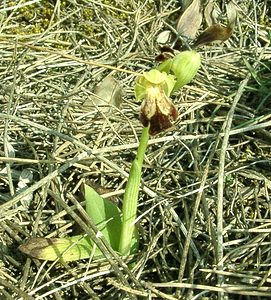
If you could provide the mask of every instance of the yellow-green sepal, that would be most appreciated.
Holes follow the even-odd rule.
[[[150,83],[156,85],[162,84],[166,79],[167,75],[165,72],[160,72],[160,71],[156,69],[153,69],[148,72],[145,72],[143,75],[144,78]]]
[[[168,74],[170,73],[172,65],[173,60],[174,59],[170,58],[166,60],[159,65],[158,65],[156,69],[160,71],[160,72],[164,72]]]
[[[176,84],[176,77],[174,75],[168,74],[165,80],[164,85],[164,91],[166,95],[167,96],[169,97],[173,90]]]
[[[135,96],[137,100],[142,100],[147,97],[146,96],[147,92],[150,87],[158,86],[162,86],[163,89],[166,95],[169,96],[173,89],[176,83],[175,76],[160,71],[156,69],[153,69],[148,72],[145,72],[142,77],[138,78],[134,89],[135,91]]]

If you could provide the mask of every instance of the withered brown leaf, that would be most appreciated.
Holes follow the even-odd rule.
[[[195,47],[206,44],[216,41],[224,41],[228,39],[231,36],[232,32],[232,28],[231,28],[228,26],[226,27],[220,24],[215,24],[209,27],[199,35],[195,42],[193,46]]]
[[[187,9],[187,8],[191,3],[193,0],[180,0],[182,8],[183,11]]]
[[[109,112],[110,110],[110,104],[119,108],[121,104],[122,100],[122,89],[119,83],[115,78],[111,76],[107,76],[95,87],[94,94],[92,97],[83,104],[86,108],[93,108],[96,106],[104,112]]]
[[[179,33],[180,35],[193,40],[196,36],[196,34],[198,30],[201,25],[202,19],[200,0],[193,0],[193,1],[187,8],[184,12],[179,19],[177,23],[176,29]]]
[[[207,25],[210,26],[216,23],[217,23],[217,21],[215,17],[214,8],[214,0],[209,0],[207,4],[204,9],[204,18]]]
[[[193,46],[195,47],[201,45],[202,45],[216,41],[225,41],[230,38],[234,29],[237,17],[237,11],[235,6],[231,0],[226,5],[227,21],[227,26],[224,26],[216,22],[215,14],[214,1],[210,0],[207,5],[204,11],[205,20],[209,27],[203,32],[199,35],[195,42]]]
[[[229,27],[233,30],[235,26],[237,18],[237,12],[236,7],[231,0],[230,2],[226,4],[226,9],[228,21],[228,27]]]
[[[26,243],[19,246],[19,250],[28,255],[35,258],[38,258],[41,251],[46,247],[50,245],[53,245],[57,238],[48,238],[36,237],[38,238],[33,238],[29,239]]]

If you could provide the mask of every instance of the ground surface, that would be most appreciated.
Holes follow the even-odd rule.
[[[173,129],[151,138],[145,161],[138,210],[138,224],[141,240],[139,253],[130,258],[130,270],[118,262],[106,259],[96,262],[86,260],[63,264],[33,260],[17,250],[29,237],[60,237],[75,234],[75,222],[63,207],[61,199],[71,207],[78,201],[83,203],[80,194],[80,185],[85,182],[93,184],[102,192],[121,202],[129,168],[134,157],[142,126],[139,121],[139,104],[135,100],[133,90],[136,74],[149,70],[157,64],[154,59],[159,53],[157,36],[165,30],[174,30],[176,22],[181,13],[179,1],[52,1],[6,1],[0,3],[0,266],[0,299],[224,299],[268,299],[271,294],[271,204],[270,200],[271,182],[271,100],[270,1],[235,1],[238,15],[234,33],[226,42],[201,47],[202,66],[194,81],[172,96],[180,115]],[[120,82],[123,93],[121,106],[108,112],[99,106],[89,107],[95,87],[109,74]],[[221,22],[225,22],[225,6],[223,1],[215,1],[221,10]],[[204,20],[199,32],[207,26]]]

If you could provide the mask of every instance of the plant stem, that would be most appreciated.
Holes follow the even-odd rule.
[[[138,163],[142,169],[142,167],[145,153],[148,143],[149,137],[149,126],[145,127],[143,127],[142,134],[140,140],[139,146],[138,147],[136,159],[138,160]]]
[[[122,224],[120,240],[119,249],[120,254],[125,255],[129,255],[131,247],[131,243],[133,238],[135,227],[134,222],[136,218],[139,188],[140,188],[141,173],[144,157],[148,142],[149,138],[149,126],[143,128],[137,153],[136,157],[133,162],[130,171],[129,176],[125,190],[123,201],[122,216]]]

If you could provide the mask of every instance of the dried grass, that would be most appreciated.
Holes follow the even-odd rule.
[[[270,202],[271,180],[271,136],[269,130],[271,123],[270,97],[271,51],[268,42],[271,26],[267,1],[236,1],[239,14],[237,28],[232,38],[226,43],[202,48],[203,65],[195,81],[173,97],[181,115],[174,130],[151,139],[146,158],[140,199],[138,224],[141,236],[141,252],[130,259],[133,263],[130,270],[123,260],[109,250],[107,259],[96,262],[80,261],[64,265],[33,260],[18,252],[17,247],[31,236],[54,237],[70,235],[76,230],[71,211],[83,201],[80,195],[80,184],[91,181],[106,190],[105,196],[121,199],[142,126],[138,120],[138,106],[133,95],[133,85],[137,74],[154,67],[154,57],[158,53],[156,39],[158,33],[174,24],[179,1],[90,1],[2,1],[0,5],[0,51],[1,55],[0,74],[0,134],[1,138],[0,159],[0,291],[1,299],[118,299],[148,298],[169,299],[223,299],[267,299],[271,294],[271,239],[271,207]],[[121,109],[113,109],[110,115],[96,109],[89,112],[83,105],[91,96],[95,86],[109,73],[120,81],[125,92]],[[29,179],[24,189],[19,190],[23,176]]]

